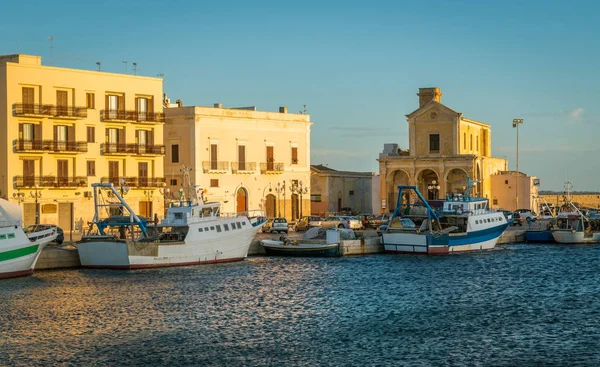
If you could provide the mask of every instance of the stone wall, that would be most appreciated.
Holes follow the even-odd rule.
[[[573,202],[578,203],[580,207],[589,208],[600,208],[600,194],[572,194],[571,199]],[[563,194],[552,194],[550,195],[540,195],[548,204],[561,205],[563,202]]]

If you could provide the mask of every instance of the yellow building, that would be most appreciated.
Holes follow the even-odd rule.
[[[513,171],[500,171],[490,177],[492,188],[491,207],[497,209],[501,209],[514,211],[518,209],[529,209],[538,212],[538,207],[544,203],[539,198],[538,188],[540,181],[537,177],[525,175],[525,173]]]
[[[190,182],[206,189],[205,198],[209,201],[222,202],[221,212],[234,213],[257,209],[265,210],[268,217],[286,217],[290,222],[310,213],[310,116],[305,114],[289,114],[286,107],[281,107],[279,113],[256,111],[255,107],[233,108],[223,108],[221,104],[215,104],[213,108],[196,106],[165,108],[165,140],[167,147],[165,170],[169,192],[168,199],[177,199],[182,185],[182,171],[184,167],[191,169]],[[173,106],[166,100],[164,106]]]
[[[78,222],[91,220],[94,212],[91,184],[97,182],[123,183],[127,201],[140,215],[147,216],[163,212],[163,198],[160,192],[164,185],[163,160],[165,149],[163,144],[162,79],[75,69],[42,66],[41,56],[19,55],[0,56],[0,127],[2,134],[0,149],[3,158],[0,162],[0,196],[18,202],[24,208],[24,224],[35,223],[37,215],[40,223],[54,223],[68,231]]]
[[[397,144],[386,144],[378,159],[381,178],[381,212],[394,211],[397,199],[397,185],[416,185],[421,193],[428,199],[443,198],[446,193],[462,192],[467,176],[478,181],[474,193],[489,198],[491,193],[490,175],[502,170],[506,170],[506,159],[491,157],[491,130],[489,125],[463,117],[462,113],[457,112],[442,104],[441,99],[442,94],[439,88],[419,88],[419,108],[406,116],[409,128],[409,150],[399,150]]]

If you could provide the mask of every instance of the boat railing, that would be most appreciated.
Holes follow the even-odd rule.
[[[249,211],[245,211],[234,213],[221,213],[220,216],[223,217],[227,218],[246,217],[250,218],[259,217],[266,217],[266,215],[265,211],[261,210],[247,210]]]
[[[22,221],[18,220],[19,221],[12,221],[2,220],[4,221],[0,221],[0,228],[13,227],[21,227],[22,225]]]
[[[440,211],[439,214],[442,215],[461,215],[465,216],[470,215],[481,215],[488,214],[497,213],[501,212],[495,209],[483,208],[485,209],[464,210],[464,211],[460,209],[455,211]]]

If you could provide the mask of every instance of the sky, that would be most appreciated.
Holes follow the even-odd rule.
[[[519,171],[541,178],[541,190],[562,190],[566,181],[572,181],[574,191],[600,191],[600,164],[598,142],[600,138],[600,27],[600,4],[592,1],[378,1],[330,0],[278,1],[182,1],[35,1],[13,2],[2,4],[4,16],[0,26],[0,54],[26,53],[42,56],[44,65],[50,65],[50,35],[53,39],[52,64],[56,66],[96,70],[98,60],[105,72],[132,73],[132,63],[137,62],[137,75],[164,76],[164,90],[172,100],[182,99],[184,105],[210,105],[221,102],[224,107],[256,106],[258,110],[277,111],[279,106],[287,106],[290,113],[306,110],[313,122],[311,137],[311,164],[325,164],[334,169],[378,172],[377,158],[385,143],[396,143],[405,150],[408,146],[406,115],[417,108],[419,87],[441,87],[442,103],[469,118],[489,124],[492,130],[492,155],[508,159],[510,171],[516,169],[517,135],[511,120],[519,117],[525,121],[519,127]]]

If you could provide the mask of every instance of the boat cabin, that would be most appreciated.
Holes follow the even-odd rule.
[[[443,205],[443,212],[452,213],[456,213],[461,214],[467,212],[475,213],[482,210],[487,210],[489,202],[486,198],[473,197],[466,195],[454,193],[451,193],[447,195]]]

